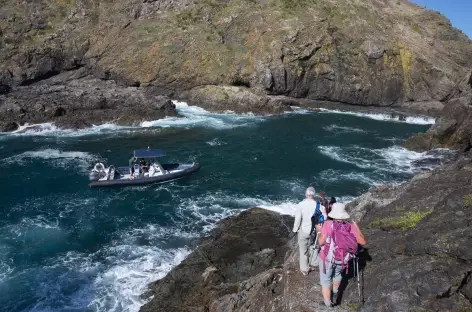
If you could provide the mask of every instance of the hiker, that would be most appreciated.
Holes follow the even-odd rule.
[[[310,233],[311,238],[311,242],[312,244],[315,240],[316,235],[321,232],[321,229],[323,224],[325,220],[327,220],[326,204],[327,200],[325,199],[325,195],[326,196],[324,192],[320,192],[320,196],[316,202],[315,210],[311,218],[312,225]],[[316,232],[314,232],[314,229],[316,229]]]
[[[330,201],[329,201],[327,206],[325,206],[326,208],[326,212],[329,216],[330,211],[331,212],[333,204],[336,203],[336,199],[335,197],[331,197]],[[328,215],[328,220],[333,220],[329,217]]]
[[[294,223],[293,232],[298,234],[298,240],[300,256],[300,270],[303,275],[307,275],[309,271],[308,258],[308,249],[310,242],[310,234],[312,227],[312,217],[315,211],[317,203],[315,200],[315,188],[311,187],[306,188],[305,196],[306,198],[296,206],[295,220]]]
[[[322,192],[319,193],[319,200],[321,204],[322,205],[327,208],[329,203],[329,202],[326,196],[326,193],[322,191]]]
[[[336,304],[339,287],[341,283],[343,270],[348,270],[350,260],[357,254],[358,244],[364,246],[366,242],[358,226],[355,222],[348,222],[350,215],[346,212],[344,203],[333,203],[332,210],[328,216],[333,220],[327,220],[322,227],[321,234],[319,238],[319,242],[321,249],[319,256],[320,280],[323,302],[327,307],[331,307]],[[331,289],[335,299],[332,303],[331,299]]]
[[[133,175],[135,170],[134,171],[134,166],[133,166],[134,164],[137,160],[137,158],[133,156],[129,161],[130,174],[131,176]]]

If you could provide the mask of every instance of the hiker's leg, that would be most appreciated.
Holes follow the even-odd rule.
[[[333,267],[331,263],[326,262],[320,258],[319,264],[320,274],[320,280],[321,290],[323,298],[323,300],[326,306],[331,306],[331,292],[332,276],[333,272],[332,271]]]
[[[342,265],[334,265],[333,268],[333,293],[337,293],[342,280]]]
[[[303,273],[308,273],[309,269],[308,262],[308,256],[309,238],[309,234],[307,234],[301,231],[298,232],[298,237],[299,251],[300,257],[299,261],[300,265],[300,271]]]

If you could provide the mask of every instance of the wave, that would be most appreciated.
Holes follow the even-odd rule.
[[[118,312],[122,311],[137,312],[147,301],[141,297],[150,283],[162,278],[174,267],[184,260],[191,251],[185,247],[180,248],[164,249],[153,246],[142,246],[124,243],[106,247],[94,253],[90,254],[75,252],[69,252],[55,260],[52,264],[28,273],[35,275],[34,283],[35,291],[35,296],[42,299],[29,311],[58,311],[62,309],[53,309],[59,302],[73,310],[85,310]],[[134,237],[128,237],[131,241]]]
[[[323,127],[323,129],[327,131],[337,133],[335,134],[342,133],[365,133],[366,131],[357,128],[344,126],[339,126],[335,124],[331,124],[331,125]]]
[[[338,146],[319,146],[318,148],[322,154],[339,162],[351,164],[362,169],[369,169],[378,171],[397,172],[408,174],[415,174],[421,172],[432,170],[442,163],[443,159],[451,155],[453,151],[445,149],[437,149],[432,151],[420,153],[408,150],[399,146],[392,146],[387,148],[377,149],[370,149],[357,146],[340,147]]]
[[[216,138],[206,142],[206,144],[210,145],[211,146],[219,146],[226,145],[227,143],[218,139],[219,138]]]
[[[161,119],[141,122],[140,126],[120,126],[112,123],[108,123],[100,125],[95,125],[89,128],[81,129],[63,129],[59,128],[53,123],[31,124],[27,124],[20,126],[18,130],[5,134],[0,134],[0,139],[18,136],[49,136],[58,135],[66,137],[74,137],[109,134],[114,132],[122,133],[139,131],[139,129],[156,127],[167,128],[182,128],[187,129],[195,127],[203,127],[217,129],[230,129],[238,127],[250,126],[262,121],[266,120],[268,116],[257,116],[252,113],[237,114],[230,110],[228,110],[223,113],[213,113],[197,106],[191,106],[184,102],[173,100],[175,106],[177,111],[182,117],[168,117]],[[302,114],[313,113],[307,110],[297,107],[291,107],[294,109],[285,113],[288,114]]]
[[[91,162],[95,161],[96,156],[85,152],[75,151],[63,151],[56,149],[42,149],[44,150],[32,151],[28,151],[21,154],[2,159],[0,161],[0,166],[18,165],[23,166],[29,165],[33,160],[38,159],[43,160],[51,164],[55,167],[63,168],[78,167],[81,172],[87,173]]]
[[[348,181],[354,181],[362,183],[371,186],[377,186],[385,184],[391,182],[391,179],[378,174],[371,174],[364,172],[346,172],[342,170],[327,169],[321,172],[318,176],[323,182],[334,183]]]
[[[409,116],[402,118],[397,114],[373,113],[365,113],[346,111],[334,110],[322,108],[317,109],[323,113],[329,113],[350,115],[364,118],[368,118],[381,121],[387,121],[402,122],[410,124],[427,125],[435,124],[436,120],[435,118],[426,116]]]
[[[219,129],[231,129],[236,127],[247,126],[259,121],[263,121],[264,117],[255,116],[254,114],[237,114],[231,111],[228,111],[224,113],[213,113],[197,106],[189,106],[187,103],[178,101],[171,101],[175,104],[177,112],[184,117],[167,117],[163,119],[152,121],[146,121],[140,124],[143,127],[178,127],[182,128],[203,127]]]
[[[106,254],[108,267],[96,276],[93,282],[94,291],[92,300],[87,307],[97,311],[139,311],[140,307],[147,302],[141,297],[150,283],[162,278],[174,267],[184,260],[191,250],[185,248],[180,248],[164,249],[152,246],[138,246],[134,244],[123,244],[104,249],[100,254]]]

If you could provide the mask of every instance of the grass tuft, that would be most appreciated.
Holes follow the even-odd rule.
[[[413,228],[425,217],[430,214],[434,210],[430,209],[431,210],[424,211],[412,212],[408,212],[401,216],[382,219],[374,221],[368,225],[370,226],[368,227],[375,228],[396,229],[400,229],[405,230]]]
[[[464,201],[464,206],[467,207],[472,207],[472,194],[471,194],[464,196],[463,203]]]

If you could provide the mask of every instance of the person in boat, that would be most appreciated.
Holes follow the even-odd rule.
[[[134,163],[136,162],[137,158],[133,156],[129,161],[130,175],[133,175],[134,173]]]
[[[143,172],[148,172],[149,169],[149,165],[144,158],[142,158],[139,163]]]

